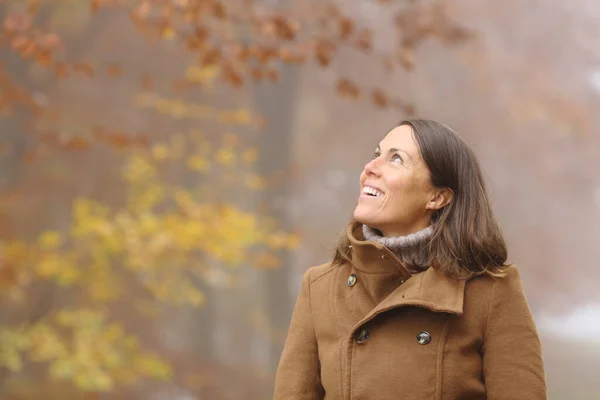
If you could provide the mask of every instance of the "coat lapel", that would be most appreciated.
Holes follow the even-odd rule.
[[[360,321],[356,325],[353,330],[376,317],[378,315],[393,309],[406,306],[414,306],[424,308],[434,312],[439,312],[457,315],[463,315],[464,294],[466,285],[466,281],[453,278],[449,276],[440,269],[430,268],[425,271],[414,275],[403,284],[395,289],[392,293],[377,305]]]
[[[348,229],[348,236],[353,248],[352,264],[359,270],[364,270],[369,272],[396,271],[399,277],[409,278],[380,302],[356,324],[355,329],[380,314],[398,307],[409,306],[422,307],[434,312],[439,312],[462,315],[466,281],[454,278],[438,268],[431,267],[424,271],[411,276],[398,259],[390,252],[378,243],[365,240],[360,229],[356,223]],[[381,258],[382,251],[387,254],[386,258]]]

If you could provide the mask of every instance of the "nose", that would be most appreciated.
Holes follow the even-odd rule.
[[[379,171],[379,167],[378,163],[379,157],[376,157],[370,161],[365,165],[364,170],[365,174],[369,176],[377,176],[380,174]]]

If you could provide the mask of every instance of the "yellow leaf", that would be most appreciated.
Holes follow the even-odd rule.
[[[190,169],[202,172],[206,172],[211,169],[209,168],[211,167],[210,163],[206,158],[195,155],[190,157],[189,157],[187,161],[187,165]]]
[[[203,83],[203,84],[214,81],[220,74],[220,68],[215,65],[210,64],[201,67],[195,66],[191,66],[186,69],[186,79],[191,82]]]
[[[291,234],[287,236],[287,248],[291,250],[294,250],[298,248],[300,244],[301,240],[300,241],[300,236],[296,234]]]
[[[62,245],[62,241],[61,234],[56,231],[46,231],[39,237],[38,242],[41,248],[45,250],[50,250],[58,248]]]
[[[246,125],[248,124],[253,120],[249,111],[245,109],[238,109],[234,114],[233,118],[234,122],[240,125]]]
[[[168,40],[172,39],[175,35],[175,32],[171,26],[167,26],[162,30],[161,35],[164,39]]]
[[[217,151],[216,158],[218,163],[222,165],[230,165],[234,163],[235,161],[235,154],[231,148],[222,148]]]
[[[159,161],[168,158],[169,154],[169,148],[164,145],[160,144],[152,147],[151,152],[154,158]]]
[[[145,182],[153,178],[155,174],[155,170],[153,166],[146,158],[139,155],[135,155],[130,157],[123,170],[123,174],[125,178],[132,183],[136,183]]]
[[[60,269],[60,265],[59,260],[56,256],[52,255],[47,255],[42,258],[37,265],[36,271],[40,276],[44,277],[48,277],[55,276]]]
[[[50,365],[49,369],[50,377],[54,379],[63,379],[70,378],[74,375],[75,369],[74,362],[70,359],[65,358],[57,360]]]
[[[164,362],[154,355],[144,354],[145,355],[140,355],[134,359],[135,366],[138,371],[144,374],[163,379],[169,379],[172,373],[170,366]]]

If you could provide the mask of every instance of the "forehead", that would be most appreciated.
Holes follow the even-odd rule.
[[[383,139],[379,144],[382,151],[386,151],[387,149],[394,148],[400,149],[415,155],[419,154],[418,146],[413,135],[412,127],[409,125],[402,125],[391,130]]]

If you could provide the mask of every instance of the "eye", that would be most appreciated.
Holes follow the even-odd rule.
[[[394,154],[391,159],[392,162],[396,162],[403,163],[403,160],[401,156],[397,154]]]
[[[371,160],[373,160],[379,157],[380,156],[380,152],[379,151],[375,151],[371,157]]]

